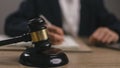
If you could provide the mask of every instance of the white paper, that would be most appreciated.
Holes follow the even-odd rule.
[[[79,44],[75,41],[73,37],[69,36],[64,36],[64,40],[62,44],[58,45],[53,45],[53,47],[62,49],[66,51],[67,50],[71,50],[69,51],[77,50],[75,51],[79,50],[80,46],[80,44]]]

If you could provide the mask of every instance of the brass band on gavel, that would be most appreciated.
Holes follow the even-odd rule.
[[[31,33],[31,37],[33,42],[39,42],[37,41],[47,40],[48,38],[46,29],[42,29],[42,30],[34,32]]]

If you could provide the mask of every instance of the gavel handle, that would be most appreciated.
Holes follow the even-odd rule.
[[[23,41],[27,42],[32,40],[31,39],[31,38],[29,33],[19,36],[17,36],[13,38],[5,40],[0,41],[0,46],[2,46],[15,43]]]

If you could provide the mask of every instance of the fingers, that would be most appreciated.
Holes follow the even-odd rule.
[[[59,27],[52,25],[53,26],[49,26],[47,27],[49,32],[50,32],[63,36],[64,35],[63,30]]]
[[[107,44],[114,43],[118,41],[119,37],[117,33],[107,28],[103,27],[102,27],[100,28],[99,28],[90,36],[89,41],[90,43],[99,42]]]
[[[56,44],[61,44],[63,41],[64,36],[63,38],[64,35],[63,30],[60,28],[56,26],[51,24],[50,21],[48,21],[43,15],[39,16],[41,17],[46,21],[46,25],[45,25],[47,28],[47,30],[50,42],[53,44],[58,45]]]
[[[48,34],[49,38],[51,43],[55,45],[60,44],[63,42],[64,38],[64,34],[62,29],[56,26],[52,25],[51,26],[47,26]]]
[[[61,44],[62,43],[64,39],[63,40],[63,36],[60,36],[60,35],[49,32],[48,36],[49,35],[50,42],[54,45]]]

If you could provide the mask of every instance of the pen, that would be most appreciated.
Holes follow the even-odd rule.
[[[52,25],[50,21],[43,15],[40,15],[40,17],[44,19],[46,24],[48,25],[46,26],[51,26]]]

